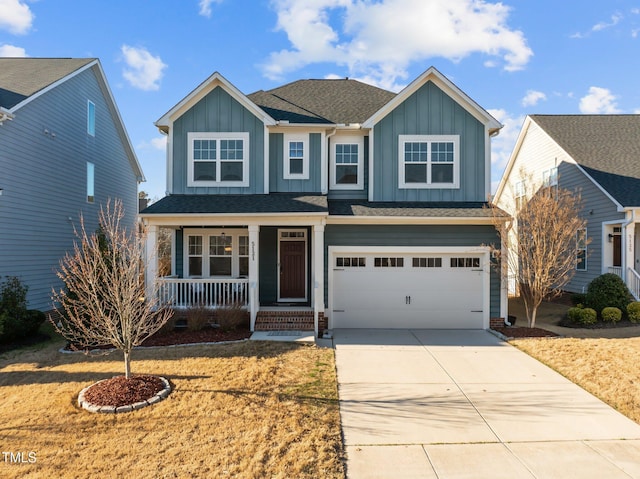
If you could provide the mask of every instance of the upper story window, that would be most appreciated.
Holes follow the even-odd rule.
[[[188,161],[187,168],[188,172],[187,186],[239,186],[244,187],[249,186],[249,133],[212,133],[206,132],[200,133],[190,132],[188,136]]]
[[[331,155],[332,162],[330,174],[331,184],[331,189],[363,189],[364,181],[364,141],[363,137],[343,137],[337,136],[332,148]]]
[[[92,136],[95,136],[95,104],[88,99],[87,106],[87,133]]]
[[[517,181],[514,186],[514,195],[516,210],[520,210],[524,204],[526,199],[526,190],[524,181]]]
[[[459,188],[459,137],[455,135],[399,135],[399,188]]]
[[[284,179],[309,179],[309,146],[308,135],[294,135],[284,134],[284,153],[283,158],[284,162],[283,169],[283,175]]]
[[[548,170],[543,171],[542,176],[543,174],[543,186],[545,187],[558,186],[558,169],[559,168],[555,167]]]

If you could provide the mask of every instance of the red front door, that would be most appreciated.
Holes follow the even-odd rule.
[[[306,250],[304,241],[280,241],[280,291],[279,298],[283,299],[306,300]]]

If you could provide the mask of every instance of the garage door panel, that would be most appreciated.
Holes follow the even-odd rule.
[[[333,301],[333,327],[356,328],[483,328],[483,282],[488,276],[474,263],[468,267],[452,267],[453,264],[465,264],[464,260],[456,261],[450,260],[462,255],[386,255],[395,258],[403,257],[403,267],[375,267],[383,263],[375,258],[385,255],[357,254],[361,258],[366,258],[356,267],[334,268],[332,281]],[[426,258],[439,258],[437,267],[419,267],[420,263],[426,266],[426,261],[413,261],[415,257]],[[434,264],[432,259],[429,264]]]

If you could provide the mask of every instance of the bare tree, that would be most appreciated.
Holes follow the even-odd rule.
[[[155,288],[150,296],[146,297],[142,263],[146,233],[134,227],[128,231],[122,223],[124,212],[122,201],[116,200],[100,210],[98,232],[90,234],[86,231],[83,216],[80,217],[80,227],[75,232],[77,238],[72,252],[67,253],[61,261],[57,276],[64,282],[65,290],[53,291],[52,299],[60,314],[53,324],[56,330],[68,340],[87,348],[106,345],[112,345],[124,353],[125,375],[128,380],[131,374],[130,363],[132,349],[160,329],[174,312],[159,302],[159,297]]]
[[[519,205],[511,219],[506,221],[501,210],[493,204],[494,222],[506,251],[501,263],[503,273],[507,273],[509,278],[515,280],[520,290],[520,295],[524,303],[529,328],[534,327],[538,308],[543,300],[559,295],[575,273],[577,262],[587,260],[579,255],[585,250],[589,240],[582,234],[587,222],[578,216],[582,206],[580,194],[554,186],[540,188],[531,198]]]

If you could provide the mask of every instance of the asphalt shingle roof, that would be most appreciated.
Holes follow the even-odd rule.
[[[276,120],[287,120],[291,123],[315,123],[348,124],[362,123],[390,101],[397,94],[351,79],[311,79],[296,81],[268,91],[259,91],[246,96]]]
[[[640,206],[640,115],[531,115],[532,119],[581,166],[596,181],[623,206]]]
[[[493,213],[486,202],[369,202],[365,200],[330,200],[329,205],[329,214],[339,216],[368,216],[372,217],[395,216],[401,217],[466,218],[491,218]]]
[[[285,194],[273,193],[266,195],[169,195],[154,203],[142,211],[141,215],[152,214],[254,214],[277,213],[326,213],[328,209],[326,196],[307,194]]]
[[[369,202],[365,200],[330,200],[324,195],[296,194],[273,193],[268,195],[170,195],[151,205],[141,212],[142,215],[169,214],[254,214],[277,213],[287,214],[296,213],[326,213],[339,216],[399,217],[466,218],[490,218],[492,213],[486,202]]]
[[[10,109],[29,97],[80,68],[95,60],[94,58],[0,58],[0,107]]]

